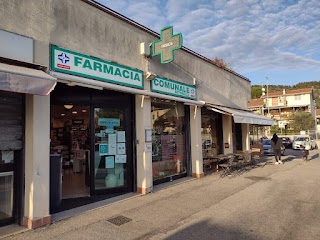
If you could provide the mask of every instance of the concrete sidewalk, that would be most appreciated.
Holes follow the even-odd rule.
[[[167,239],[320,239],[320,190],[320,167],[319,150],[313,150],[310,154],[312,160],[306,163],[301,161],[299,152],[294,156],[284,156],[284,165],[268,165],[254,169],[234,178],[222,178],[217,174],[211,175],[201,179],[192,179],[188,178],[179,183],[173,182],[155,188],[155,192],[143,196],[139,195],[79,215],[71,218],[56,222],[47,227],[18,234],[6,239]],[[108,220],[118,216],[122,220],[129,220],[119,227]],[[268,157],[269,161],[274,157]]]

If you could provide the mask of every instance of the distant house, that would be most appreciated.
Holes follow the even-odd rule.
[[[288,119],[291,113],[297,111],[301,111],[310,112],[312,116],[315,116],[315,106],[313,88],[307,88],[303,89],[288,90],[283,89],[283,91],[273,92],[263,95],[259,98],[250,100],[248,103],[248,108],[254,112],[258,114],[269,116],[273,118],[278,124],[282,124],[284,125],[288,123]]]
[[[316,114],[317,128],[317,132],[320,133],[320,109],[316,109]]]
[[[261,98],[257,98],[255,99],[251,99],[248,103],[248,108],[255,113],[262,115],[264,115],[263,111],[264,107],[264,100]]]

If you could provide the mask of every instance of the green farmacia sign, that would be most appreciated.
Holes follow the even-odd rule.
[[[183,83],[164,78],[156,77],[155,79],[151,81],[151,91],[160,93],[173,96],[196,100],[197,96],[196,91],[196,87],[192,85],[188,85]]]
[[[51,48],[51,70],[55,71],[79,76],[101,81],[108,82],[131,87],[142,89],[144,88],[144,81],[143,72],[139,70],[131,68],[90,56],[79,53],[52,45]]]
[[[180,33],[173,35],[173,30],[172,26],[167,26],[162,29],[160,35],[160,39],[153,42],[152,45],[152,56],[160,55],[161,59],[161,63],[168,63],[174,60],[174,51],[181,48],[182,46],[182,34]]]

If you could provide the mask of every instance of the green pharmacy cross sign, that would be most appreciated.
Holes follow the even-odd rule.
[[[160,54],[161,58],[161,63],[168,63],[174,60],[174,50],[180,49],[182,46],[182,34],[180,33],[173,35],[173,30],[172,26],[167,26],[169,27],[166,27],[161,30],[160,39],[153,42],[152,45],[152,56],[155,56]]]

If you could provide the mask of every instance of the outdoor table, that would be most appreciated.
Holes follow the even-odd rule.
[[[216,164],[218,167],[218,161],[220,161],[216,158],[218,157],[206,157],[202,159],[204,160],[203,161],[204,167],[209,166],[211,168],[213,168],[213,166],[211,165]]]

